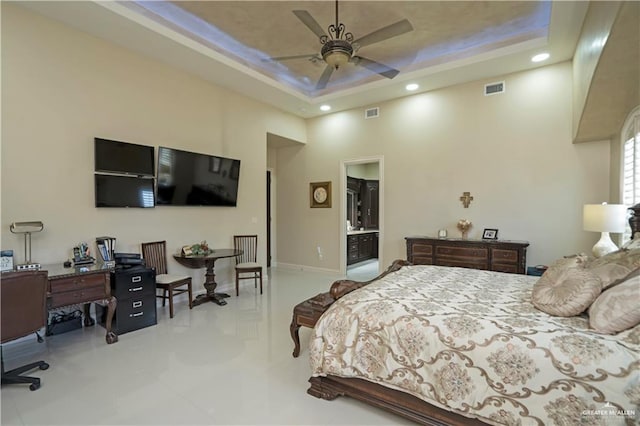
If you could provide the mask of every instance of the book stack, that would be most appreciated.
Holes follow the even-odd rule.
[[[115,266],[115,262],[114,257],[116,238],[112,237],[105,236],[101,237],[96,237],[96,242],[97,250],[101,257],[104,264],[108,266]]]

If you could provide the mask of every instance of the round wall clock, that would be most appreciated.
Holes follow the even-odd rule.
[[[325,202],[327,198],[327,194],[326,190],[322,187],[319,187],[314,190],[314,200],[318,203],[323,203]]]
[[[310,207],[315,208],[319,207],[322,208],[331,208],[331,182],[311,182],[310,185]]]

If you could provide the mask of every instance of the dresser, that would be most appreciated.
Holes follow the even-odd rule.
[[[155,269],[140,266],[123,269],[119,268],[111,273],[111,291],[117,299],[117,306],[114,314],[112,326],[116,333],[122,334],[157,324],[156,300]],[[100,305],[96,305],[96,313],[100,324],[105,325],[107,313]]]
[[[442,239],[417,236],[415,237],[406,237],[407,255],[407,260],[414,264],[420,264],[461,267],[502,272],[526,274],[526,251],[529,243],[525,241]]]

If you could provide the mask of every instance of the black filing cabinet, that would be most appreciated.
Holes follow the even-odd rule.
[[[124,269],[117,269],[111,273],[111,294],[117,298],[117,304],[112,323],[112,327],[117,334],[122,334],[157,324],[156,303],[155,269],[137,266]],[[96,313],[99,321],[103,326],[106,321],[107,309],[96,303]]]

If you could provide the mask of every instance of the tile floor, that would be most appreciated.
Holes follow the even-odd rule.
[[[302,350],[299,358],[292,358],[293,345],[289,332],[293,305],[328,289],[337,275],[273,269],[263,295],[256,294],[250,282],[246,281],[239,297],[230,297],[226,306],[204,304],[189,310],[185,303],[177,304],[175,318],[169,319],[168,308],[158,307],[158,325],[119,336],[117,344],[105,344],[103,327],[96,326],[46,338],[40,345],[34,337],[3,345],[7,369],[42,358],[50,364],[49,370],[33,372],[42,380],[42,388],[33,392],[23,385],[3,385],[1,392],[1,425],[185,425],[248,424],[297,425],[308,424],[337,425],[411,424],[400,418],[346,397],[327,402],[305,394],[310,374],[307,345],[311,330],[303,327],[300,331]]]
[[[371,259],[365,261],[354,264],[347,267],[347,278],[358,281],[367,281],[379,275],[379,264],[378,259]]]

